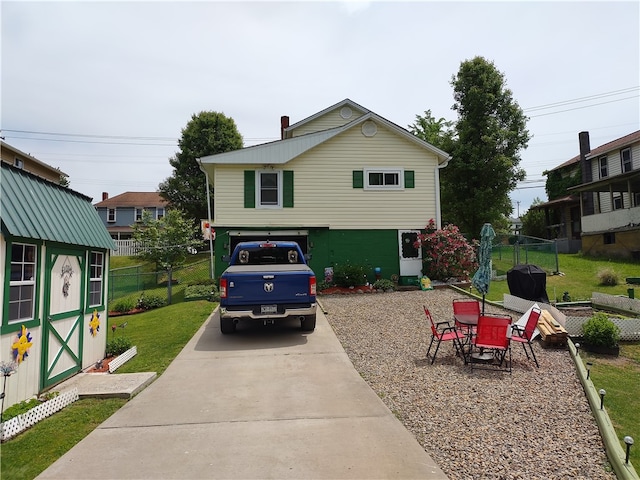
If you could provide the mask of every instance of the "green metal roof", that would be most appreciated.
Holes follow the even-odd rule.
[[[0,220],[3,234],[12,236],[51,241],[80,246],[109,249],[116,249],[115,244],[92,204],[90,198],[79,193],[46,180],[1,161],[0,186]]]

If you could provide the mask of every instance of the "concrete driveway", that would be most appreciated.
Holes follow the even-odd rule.
[[[319,309],[316,330],[310,333],[300,331],[298,322],[273,326],[240,326],[235,334],[222,336],[216,310],[161,376],[40,475],[39,479],[262,479],[268,478],[287,479],[447,479],[415,439],[393,415],[355,370],[324,316]]]

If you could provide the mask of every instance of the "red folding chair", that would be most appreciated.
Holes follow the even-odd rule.
[[[457,298],[453,300],[453,305],[454,319],[456,328],[468,334],[475,330],[474,326],[471,324],[476,324],[481,312],[480,302],[478,300],[469,298]],[[462,318],[466,319],[465,324],[458,320]],[[473,322],[469,322],[469,318],[474,318]]]
[[[474,363],[485,366],[476,368],[484,368],[498,369],[511,372],[511,360],[510,335],[512,319],[511,316],[505,315],[492,314],[490,315],[481,315],[478,321],[476,333],[472,341],[472,352],[470,356],[470,361],[472,369],[474,368]],[[480,356],[475,356],[474,349],[478,349],[481,354],[484,354],[487,350],[493,354],[489,361],[482,360]],[[509,359],[505,367],[503,368],[507,351],[509,354]]]
[[[533,307],[531,310],[524,328],[518,325],[512,325],[512,341],[519,342],[523,347],[528,360],[530,358],[526,347],[528,346],[537,368],[540,368],[531,342],[534,331],[537,327],[538,320],[541,315],[541,310],[537,307]]]
[[[435,323],[427,307],[423,306],[425,314],[429,322],[432,334],[428,349],[426,353],[427,359],[432,346],[435,340],[437,340],[437,344],[431,362],[433,365],[441,343],[451,341],[456,349],[456,354],[462,354],[461,346],[461,342],[466,337],[463,333],[459,331],[447,321]]]

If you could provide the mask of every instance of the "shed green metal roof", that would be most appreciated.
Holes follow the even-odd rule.
[[[46,180],[1,161],[0,188],[0,216],[2,232],[4,235],[34,239],[95,248],[116,249],[115,244],[91,202],[90,198],[79,193]]]

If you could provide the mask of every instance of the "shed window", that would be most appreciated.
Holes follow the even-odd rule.
[[[632,165],[631,150],[630,148],[626,148],[622,150],[621,150],[620,154],[621,158],[621,165],[622,171],[623,173],[630,172],[632,169]]]
[[[9,323],[14,323],[26,320],[34,319],[36,276],[36,246],[28,244],[14,243],[11,247],[11,268],[10,277],[9,310],[8,319]]]
[[[102,305],[102,290],[104,266],[104,254],[101,252],[91,252],[90,271],[89,300],[89,306],[92,307]]]

